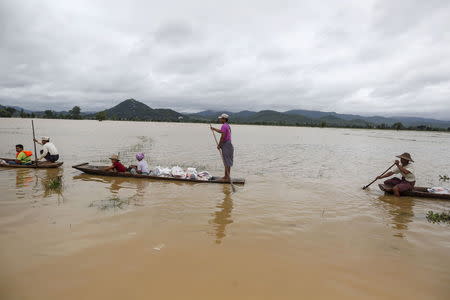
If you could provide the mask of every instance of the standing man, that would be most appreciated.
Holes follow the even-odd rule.
[[[220,130],[210,126],[211,130],[215,131],[221,134],[221,138],[217,147],[221,152],[225,169],[225,174],[222,180],[225,181],[230,181],[231,177],[230,178],[231,168],[233,166],[234,152],[234,148],[231,141],[231,129],[228,123],[229,116],[224,113],[218,117],[219,120],[222,124]]]
[[[59,158],[58,150],[57,149],[54,144],[50,142],[50,138],[48,137],[42,137],[40,142],[36,139],[34,139],[35,142],[43,146],[43,150],[40,151],[41,155],[41,156],[36,159],[40,160],[44,158],[45,158],[46,161],[52,162],[56,162]]]

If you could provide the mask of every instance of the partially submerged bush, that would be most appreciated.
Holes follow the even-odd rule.
[[[129,201],[127,201],[121,200],[118,196],[114,196],[108,199],[97,201],[92,202],[89,206],[90,207],[92,207],[97,206],[99,209],[104,210],[114,208],[114,209],[117,208],[123,209],[125,205],[129,205]]]
[[[444,181],[445,182],[450,180],[450,178],[446,175],[439,175],[439,179],[440,181]]]
[[[429,222],[436,223],[442,223],[440,222],[446,223],[450,223],[450,211],[448,212],[436,213],[432,211],[428,211],[426,217]]]
[[[43,183],[46,189],[53,190],[60,190],[62,187],[62,176],[56,176],[58,177],[51,178]]]

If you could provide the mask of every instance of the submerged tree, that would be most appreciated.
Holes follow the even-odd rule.
[[[394,123],[392,126],[392,128],[397,130],[401,130],[405,128],[403,124],[400,122],[396,122],[398,123]]]
[[[0,109],[0,117],[5,117],[9,118],[13,116],[13,115],[16,111],[17,110],[11,107],[5,107],[1,106]]]
[[[69,112],[70,117],[73,119],[80,119],[81,117],[81,110],[79,106],[74,106]]]
[[[45,110],[44,113],[44,118],[49,118],[47,119],[55,118],[55,112],[51,110]]]
[[[95,114],[95,118],[100,121],[102,121],[106,119],[107,117],[107,115],[105,111],[100,111],[102,112],[99,112]]]

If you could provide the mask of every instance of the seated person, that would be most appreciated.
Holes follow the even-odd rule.
[[[24,151],[24,147],[22,144],[18,144],[14,147],[16,147],[16,160],[7,162],[10,164],[31,164],[31,157],[33,153],[30,151]]]
[[[126,172],[127,170],[125,166],[120,162],[118,155],[112,155],[110,158],[111,162],[112,160],[112,165],[108,167],[107,166],[104,170],[108,171],[119,172]]]
[[[399,197],[401,192],[413,190],[416,180],[413,171],[413,167],[410,162],[414,162],[412,159],[410,154],[405,152],[401,155],[395,157],[400,158],[401,163],[397,160],[395,160],[396,170],[388,172],[382,176],[378,176],[377,179],[381,179],[384,178],[389,177],[395,174],[401,174],[402,178],[395,177],[385,181],[384,182],[385,185],[393,187],[393,191],[395,196]]]
[[[130,166],[130,172],[133,174],[138,174],[149,175],[150,173],[149,167],[145,159],[143,158],[145,157],[144,153],[140,152],[136,154],[136,158],[138,161],[138,163],[139,164]]]
[[[42,137],[40,142],[36,139],[34,139],[35,142],[39,144],[43,145],[43,150],[40,151],[41,155],[38,159],[39,160],[45,158],[46,161],[52,162],[56,162],[59,158],[58,150],[57,149],[54,144],[50,142],[50,138],[48,137]]]

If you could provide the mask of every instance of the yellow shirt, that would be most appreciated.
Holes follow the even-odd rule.
[[[24,164],[26,163],[30,163],[31,161],[31,156],[28,156],[24,153],[26,152],[21,151],[17,156],[16,159],[20,161],[20,163]]]

